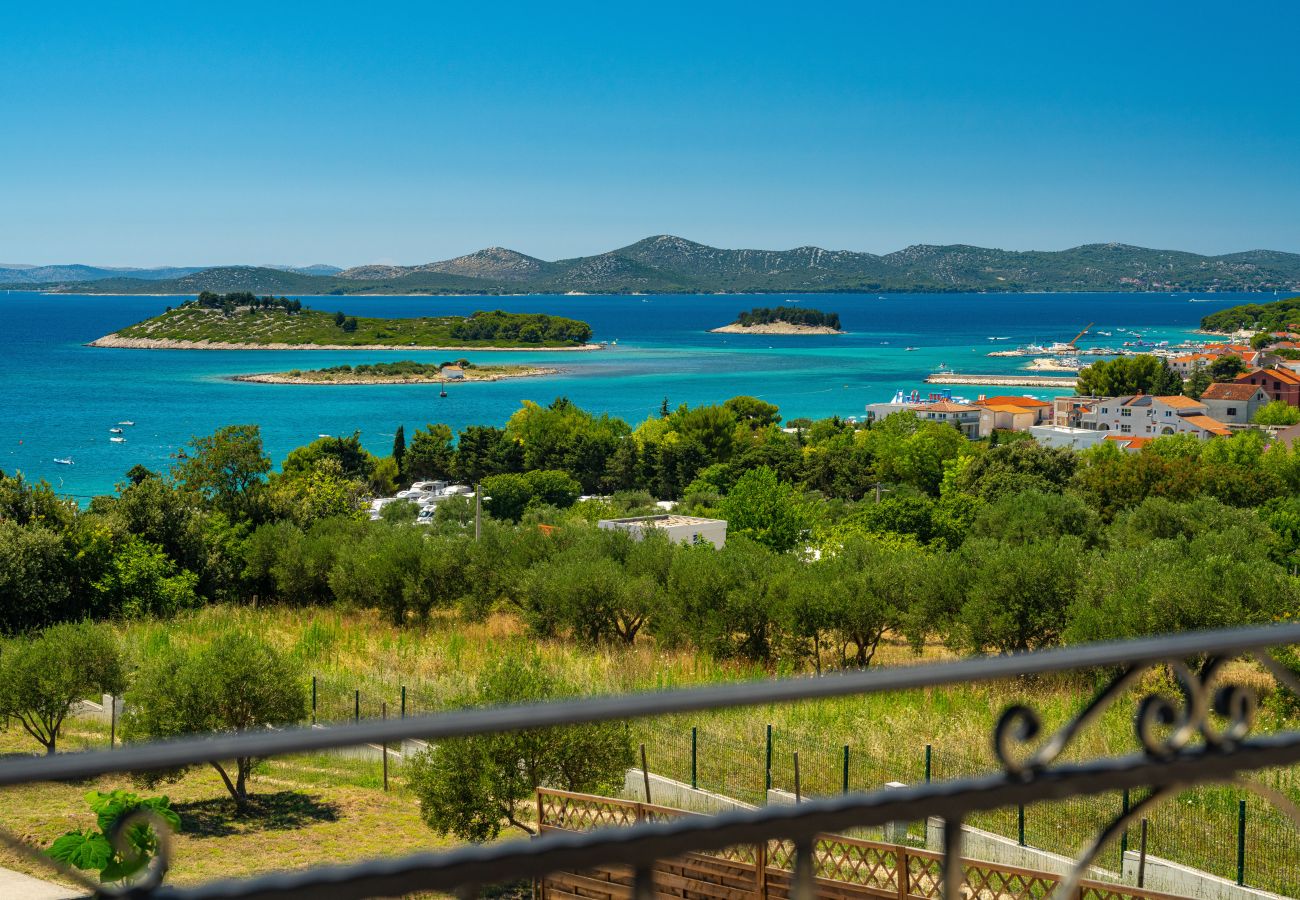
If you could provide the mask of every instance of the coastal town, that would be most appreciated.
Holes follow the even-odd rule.
[[[1043,446],[1086,449],[1107,440],[1130,452],[1138,452],[1158,437],[1187,433],[1199,439],[1228,436],[1243,430],[1260,429],[1289,446],[1300,434],[1300,339],[1295,331],[1275,331],[1253,335],[1248,343],[1209,343],[1183,346],[1173,350],[1152,346],[1148,352],[1108,353],[1119,359],[1149,356],[1182,386],[1178,393],[1076,394],[1043,399],[1029,395],[978,395],[974,400],[953,393],[953,389],[898,391],[891,401],[867,404],[866,421],[878,421],[895,412],[910,412],[921,420],[951,424],[971,440],[985,440],[999,432],[1026,433]],[[933,384],[1015,385],[1049,387],[1076,387],[1077,379],[1030,376],[961,376],[939,373],[926,380]],[[1077,363],[1079,350],[1072,343],[1055,346],[1055,350]],[[1001,351],[989,355],[1024,355],[1016,351]]]

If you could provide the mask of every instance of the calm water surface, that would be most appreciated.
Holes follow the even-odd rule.
[[[898,390],[924,389],[922,379],[942,363],[961,373],[1009,374],[1024,360],[989,358],[989,349],[1069,339],[1091,321],[1114,337],[1089,336],[1084,345],[1132,340],[1119,329],[1140,331],[1147,340],[1182,340],[1208,312],[1272,295],[1028,294],[673,296],[387,297],[305,298],[314,307],[370,316],[465,314],[481,309],[552,313],[580,318],[592,324],[596,340],[617,341],[617,347],[593,353],[454,353],[480,363],[541,362],[561,368],[559,376],[453,386],[443,400],[436,385],[360,386],[280,386],[231,382],[233,374],[405,359],[438,362],[453,354],[437,351],[158,351],[87,348],[85,342],[160,312],[178,298],[0,293],[0,423],[0,469],[50,481],[64,492],[82,497],[105,492],[136,462],[156,469],[168,466],[172,452],[191,437],[231,423],[258,423],[274,460],[321,434],[360,433],[371,451],[387,454],[397,424],[412,429],[443,421],[456,430],[470,424],[502,424],[524,399],[545,403],[563,394],[585,408],[638,421],[656,412],[662,399],[695,405],[748,393],[779,405],[785,416],[861,415],[865,403],[887,400]],[[708,334],[746,308],[791,303],[840,313],[847,335],[786,337]],[[125,445],[110,444],[108,429],[124,418],[135,421]],[[955,393],[975,397],[982,389],[962,386]],[[53,458],[71,456],[75,466],[56,465]],[[1023,389],[1044,398],[1056,391]]]

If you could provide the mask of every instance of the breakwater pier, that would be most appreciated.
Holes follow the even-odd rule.
[[[946,373],[934,373],[925,378],[925,384],[980,385],[1006,387],[1039,387],[1073,389],[1077,382],[1077,378],[1030,375],[988,375]]]

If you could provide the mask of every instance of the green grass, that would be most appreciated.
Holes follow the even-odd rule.
[[[766,725],[774,726],[772,786],[793,790],[793,752],[800,754],[801,788],[807,796],[836,794],[842,789],[843,745],[850,745],[850,787],[858,791],[892,781],[915,783],[924,779],[925,746],[932,745],[932,777],[937,780],[996,771],[990,740],[996,718],[1010,702],[1027,703],[1040,711],[1047,730],[1063,724],[1086,703],[1097,683],[1086,676],[950,686],[881,695],[747,708],[629,722],[631,740],[646,744],[652,771],[689,782],[691,726],[698,728],[698,786],[753,802],[763,801]],[[406,686],[409,715],[440,710],[472,684],[487,661],[504,652],[533,650],[591,693],[634,691],[769,676],[761,667],[638,643],[634,648],[586,648],[562,640],[537,640],[507,615],[472,624],[448,617],[421,627],[396,628],[373,614],[329,610],[214,608],[166,622],[135,622],[121,627],[131,652],[145,655],[162,642],[193,643],[228,625],[257,630],[295,656],[317,681],[317,718],[323,722],[351,720],[358,690],[362,717],[399,714],[402,687]],[[383,795],[377,762],[321,756],[271,762],[258,777],[257,791],[303,791],[314,803],[336,804],[342,817],[373,830],[347,849],[348,859],[436,844],[434,836],[419,822],[414,799],[399,790]],[[1150,812],[1149,852],[1231,878],[1235,876],[1238,789],[1204,788],[1184,795]],[[230,836],[195,838],[209,858],[182,863],[177,876],[193,880],[214,873],[228,853],[235,871],[328,861],[333,850],[317,850],[310,845],[318,829],[327,849],[337,823],[312,820],[292,835],[259,826]],[[1282,815],[1251,798],[1247,818],[1247,884],[1284,893],[1300,890],[1300,834]],[[1076,854],[1121,808],[1121,797],[1117,793],[1027,808],[1026,843],[1061,853]],[[49,840],[78,808],[81,787],[67,795],[28,788],[0,802],[0,824]],[[1131,719],[1139,692],[1123,698],[1080,735],[1067,758],[1083,759],[1135,750]],[[199,771],[169,793],[190,803],[221,798],[217,779]],[[973,816],[970,824],[1015,837],[1017,814],[1014,808]],[[906,645],[888,642],[879,653],[884,665],[916,662]],[[1264,773],[1264,779],[1300,799],[1295,770]],[[1267,694],[1271,683],[1251,667],[1238,663],[1235,675]],[[1164,673],[1152,672],[1138,691],[1169,688]],[[10,731],[3,749],[35,748]],[[1118,869],[1118,846],[1105,852],[1100,863]],[[46,803],[52,804],[50,827],[40,825]],[[925,650],[927,660],[947,655],[934,645]]]
[[[297,346],[322,345],[355,346],[445,347],[452,348],[523,346],[543,348],[576,346],[575,341],[543,341],[533,344],[523,344],[517,340],[464,340],[452,336],[451,327],[464,319],[457,317],[379,318],[356,317],[356,329],[348,332],[336,324],[334,313],[308,309],[292,314],[278,309],[249,312],[241,310],[228,314],[218,309],[206,309],[194,304],[187,304],[115,332],[122,338],[264,344],[282,343]]]

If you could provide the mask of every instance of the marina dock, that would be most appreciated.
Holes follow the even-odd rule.
[[[943,372],[929,375],[924,382],[928,384],[970,385],[981,385],[1005,387],[1017,386],[1022,387],[1040,387],[1070,389],[1074,388],[1078,378],[1029,375],[984,375],[960,374]]]

